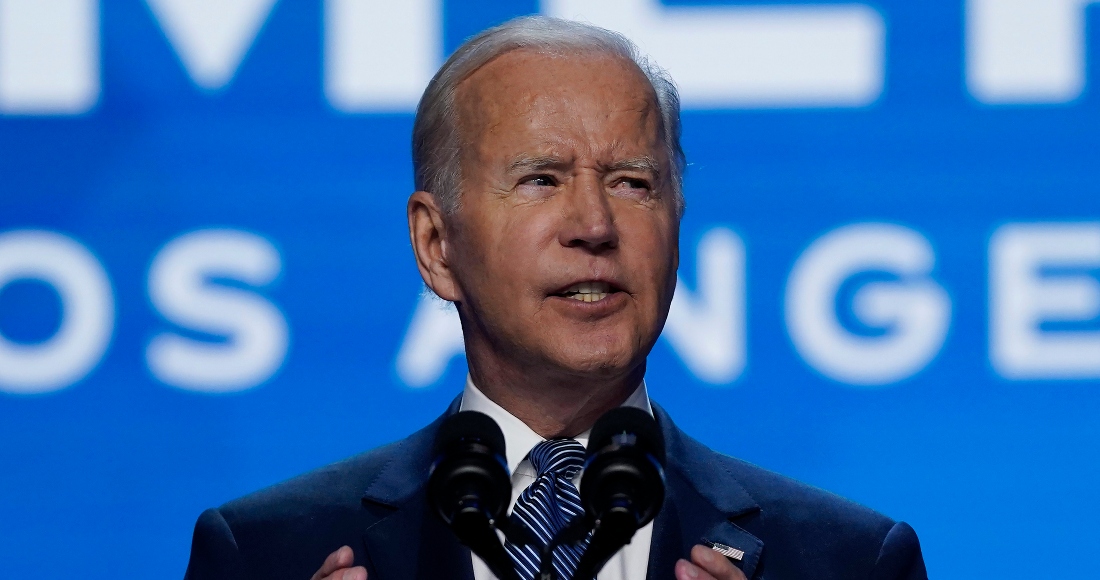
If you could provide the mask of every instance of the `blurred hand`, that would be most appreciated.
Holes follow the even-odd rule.
[[[746,580],[746,576],[725,557],[717,552],[703,545],[697,545],[692,549],[690,562],[682,559],[677,562],[675,568],[675,575],[678,580]]]
[[[311,580],[367,580],[367,573],[364,567],[360,566],[352,567],[354,557],[352,549],[347,546],[343,546],[328,556],[319,570],[312,576]]]

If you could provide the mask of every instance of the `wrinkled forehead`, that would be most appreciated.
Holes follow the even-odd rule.
[[[576,137],[612,142],[620,138],[653,146],[660,142],[660,116],[655,93],[648,80],[635,63],[617,55],[594,51],[585,51],[567,54],[547,54],[522,48],[501,55],[480,68],[458,85],[455,96],[458,129],[465,144],[473,145],[490,136],[496,142],[512,133],[543,135],[571,133]],[[614,130],[616,135],[601,135]]]

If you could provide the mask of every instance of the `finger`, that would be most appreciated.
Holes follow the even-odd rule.
[[[312,576],[311,580],[323,580],[329,577],[335,572],[340,569],[349,567],[353,562],[354,555],[350,547],[346,546],[342,547],[331,553],[327,557],[319,570]]]
[[[364,567],[360,566],[350,568],[345,568],[337,570],[330,575],[320,579],[321,580],[367,580],[367,573]]]
[[[677,580],[717,580],[705,570],[694,564],[686,560],[680,559],[675,566],[675,576]]]
[[[692,562],[705,570],[711,575],[718,580],[747,580],[742,571],[738,568],[724,556],[714,550],[702,545],[696,545],[691,551]]]

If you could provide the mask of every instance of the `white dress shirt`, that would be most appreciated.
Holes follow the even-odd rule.
[[[508,467],[512,475],[512,498],[509,505],[509,514],[521,493],[533,482],[537,475],[527,455],[534,446],[545,440],[524,423],[491,400],[476,387],[468,376],[460,407],[462,411],[473,410],[489,415],[500,427],[505,438]],[[625,546],[609,560],[597,576],[597,580],[645,580],[647,573],[653,523],[651,522],[636,532],[631,542]],[[644,381],[622,405],[641,409],[652,415],[652,411]],[[475,580],[493,580],[496,578],[481,559],[473,554],[473,570]],[[587,448],[590,430],[574,438]],[[579,472],[573,482],[579,487],[581,474]]]

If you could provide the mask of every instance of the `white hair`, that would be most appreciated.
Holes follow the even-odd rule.
[[[465,41],[448,59],[429,83],[418,105],[413,130],[412,152],[416,190],[431,192],[445,213],[452,213],[458,206],[461,181],[460,160],[461,140],[458,131],[454,94],[459,84],[488,62],[512,50],[527,49],[554,55],[566,55],[582,52],[599,52],[634,62],[652,86],[660,113],[660,131],[670,164],[668,182],[671,187],[677,215],[682,215],[684,204],[681,181],[686,160],[680,143],[680,107],[678,91],[668,73],[639,52],[636,46],[621,34],[585,23],[542,16],[528,16],[514,19],[480,33]]]

